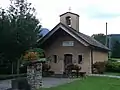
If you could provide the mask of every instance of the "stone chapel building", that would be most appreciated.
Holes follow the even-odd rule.
[[[46,58],[50,58],[51,59],[50,63],[51,67],[51,70],[55,72],[55,74],[63,74],[64,70],[65,70],[65,66],[70,63],[74,63],[79,65],[82,67],[81,71],[83,71],[89,74],[90,73],[92,72],[92,64],[96,62],[97,61],[107,61],[108,59],[108,53],[109,49],[105,46],[99,42],[97,41],[93,38],[80,32],[79,31],[79,15],[71,12],[67,12],[61,15],[60,16],[60,23],[55,26],[51,31],[40,40],[39,39],[40,47],[41,47],[45,50],[45,54]]]

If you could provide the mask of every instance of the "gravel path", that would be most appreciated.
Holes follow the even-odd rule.
[[[74,79],[64,78],[43,78],[42,81],[43,79],[43,83],[42,87],[45,88],[55,87],[59,85],[66,84],[64,83],[69,83],[73,81],[78,80],[78,78]],[[6,89],[11,88],[11,80],[2,80],[4,81],[0,81],[0,90],[8,90]],[[93,74],[88,75],[91,76],[102,76],[114,78],[120,78],[120,76],[107,75]]]
[[[11,80],[3,80],[5,81],[0,81],[0,90],[6,90],[10,88],[11,88]]]
[[[43,78],[43,86],[41,87],[46,88],[55,87],[59,85],[62,85],[66,83],[69,83],[75,80],[79,80],[78,79],[74,79],[64,78]]]
[[[48,88],[53,87],[67,83],[69,83],[75,80],[77,79],[75,79],[61,78],[43,78],[42,81],[43,79],[43,83],[42,87],[44,88]],[[10,88],[11,88],[11,80],[2,80],[4,81],[0,81],[0,90],[6,90]]]
[[[64,78],[43,78],[43,87],[46,88],[54,87],[60,85],[67,83],[69,83],[76,80],[81,80],[78,78],[74,79]],[[116,78],[120,78],[120,76],[107,75],[97,74],[91,74],[88,76],[100,76],[104,77],[102,76],[107,77]]]

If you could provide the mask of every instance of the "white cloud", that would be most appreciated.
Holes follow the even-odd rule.
[[[105,33],[105,28],[106,30],[105,24],[107,20],[108,24],[108,33],[120,33],[120,29],[119,25],[120,21],[119,12],[120,9],[119,2],[118,0],[44,0],[39,2],[38,0],[34,0],[34,3],[36,7],[38,12],[38,16],[42,18],[42,23],[44,27],[49,27],[47,28],[52,29],[59,21],[59,15],[67,11],[70,5],[72,9],[72,12],[74,12],[80,15],[80,31],[86,34],[91,35],[94,33]],[[99,15],[101,14],[100,18],[94,18],[98,15]],[[90,16],[93,16],[91,19]],[[104,15],[104,19],[103,17]],[[109,15],[109,19],[108,17]]]
[[[0,0],[0,7],[7,8],[9,6],[10,2],[9,0]]]
[[[37,17],[40,19],[43,26],[44,27],[49,28],[47,29],[52,29],[58,22],[59,24],[59,15],[66,12],[71,5],[72,10],[71,11],[80,15],[80,32],[82,32],[86,34],[91,35],[95,33],[105,33],[105,26],[106,20],[108,23],[108,32],[109,34],[114,33],[120,33],[120,15],[119,9],[120,10],[119,0],[27,0],[31,2],[32,2],[34,7],[36,8],[37,12]],[[2,3],[2,6],[6,6],[8,5],[7,0],[0,0],[1,1],[0,6]]]

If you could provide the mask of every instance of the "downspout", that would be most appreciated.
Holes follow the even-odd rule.
[[[90,58],[91,56],[91,73],[93,73],[93,49],[92,48],[90,52],[91,54]]]

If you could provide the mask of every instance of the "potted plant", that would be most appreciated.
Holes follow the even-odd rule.
[[[34,49],[27,50],[23,56],[22,55],[23,61],[23,63],[27,63],[25,62],[29,63],[40,62],[45,62],[46,60],[44,52],[44,50],[39,48],[32,48]]]

